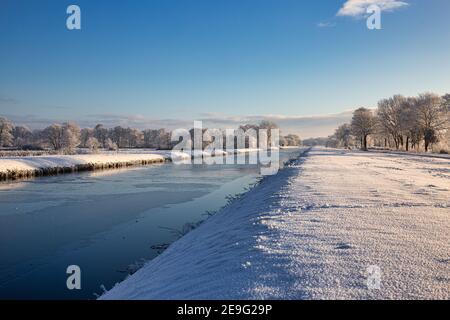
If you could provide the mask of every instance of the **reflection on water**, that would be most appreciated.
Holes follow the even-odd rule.
[[[226,204],[226,196],[242,192],[258,179],[258,170],[255,166],[237,165],[181,165],[165,164],[121,170],[110,170],[42,178],[0,185],[0,298],[89,298],[95,298],[94,293],[101,293],[101,285],[109,288],[126,276],[126,271],[142,261],[154,258],[165,244],[173,242],[177,237],[175,230],[181,230],[186,223],[193,223],[203,220],[207,211],[217,210]],[[80,265],[82,273],[82,289],[70,291],[66,288],[66,267],[73,264]],[[282,162],[293,155],[291,151],[280,153]]]

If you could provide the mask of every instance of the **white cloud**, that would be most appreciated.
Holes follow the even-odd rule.
[[[372,5],[378,5],[382,11],[392,11],[409,5],[406,1],[392,0],[347,0],[340,9],[337,14],[337,16],[363,17],[367,15],[367,8]]]

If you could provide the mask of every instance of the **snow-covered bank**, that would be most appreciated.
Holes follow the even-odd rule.
[[[368,299],[450,299],[450,165],[449,160],[411,157],[389,154],[353,152],[315,148],[308,156],[281,170],[277,175],[264,178],[261,184],[208,220],[198,228],[171,245],[163,254],[148,263],[140,270],[105,294],[101,299]],[[379,290],[367,288],[368,267],[379,267],[381,284]]]
[[[140,149],[125,149],[118,152],[106,151],[96,154],[60,155],[35,156],[15,157],[4,157],[0,158],[0,181],[5,180],[9,180],[66,173],[104,169],[120,168],[135,165],[144,165],[169,161],[180,163],[188,162],[194,158],[199,158],[222,157],[234,154],[246,154],[260,151],[260,149],[238,149],[231,151],[217,151],[209,152],[205,151],[195,152],[185,152],[166,150]]]
[[[0,180],[14,179],[63,173],[81,171],[85,171],[98,169],[117,168],[134,165],[143,165],[163,162],[167,159],[163,155],[153,154],[94,154],[90,155],[64,155],[42,156],[37,156],[10,158],[0,158]]]

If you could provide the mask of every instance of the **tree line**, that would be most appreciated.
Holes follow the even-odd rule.
[[[347,148],[356,147],[367,150],[369,146],[391,149],[408,151],[412,150],[428,152],[432,146],[438,146],[441,153],[448,152],[450,147],[450,93],[442,96],[432,93],[424,93],[414,97],[406,97],[402,95],[397,95],[379,101],[376,109],[360,108],[354,111],[351,123],[344,124],[338,127],[333,135],[326,140],[326,145],[330,147],[343,147]]]
[[[171,132],[164,129],[152,129],[140,130],[133,128],[118,126],[111,128],[106,128],[101,123],[92,128],[80,128],[75,122],[68,122],[60,124],[53,124],[43,129],[39,129],[31,130],[24,126],[17,126],[4,117],[0,117],[0,147],[6,147],[24,150],[44,150],[49,149],[64,152],[71,153],[77,148],[87,148],[94,151],[98,149],[117,150],[121,148],[150,148],[168,150],[179,142],[171,142]],[[301,144],[301,139],[296,135],[290,134],[280,138],[280,145],[285,146],[297,146]],[[256,130],[278,128],[276,124],[267,121],[263,121],[257,125],[246,125],[239,127],[245,130],[252,129]],[[193,136],[193,129],[191,133]]]

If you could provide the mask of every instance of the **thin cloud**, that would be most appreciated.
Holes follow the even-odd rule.
[[[336,16],[346,16],[358,18],[363,17],[367,15],[367,8],[372,5],[376,5],[380,7],[381,11],[393,11],[409,5],[406,1],[392,0],[347,0],[339,10]]]
[[[194,119],[154,119],[141,115],[99,114],[93,114],[78,118],[71,119],[82,127],[88,127],[93,128],[96,124],[100,123],[107,127],[111,128],[115,126],[131,127],[139,129],[155,129],[164,128],[170,130],[178,128],[192,128],[194,120],[198,120],[202,121],[205,128],[237,128],[241,125],[250,124],[256,124],[264,120],[275,122],[281,129],[283,134],[292,133],[300,135],[303,139],[313,137],[320,137],[327,136],[333,133],[336,127],[351,120],[352,115],[352,111],[350,110],[341,113],[320,115],[302,116],[270,115],[250,115],[238,116],[210,113],[205,113]],[[44,118],[34,115],[3,115],[12,121],[17,125],[25,125],[33,129],[41,129],[51,124],[64,122],[68,119]]]
[[[336,26],[336,24],[331,22],[319,22],[317,25],[317,27],[322,28],[331,28]]]
[[[19,101],[16,99],[11,97],[0,95],[0,104],[17,104]]]

